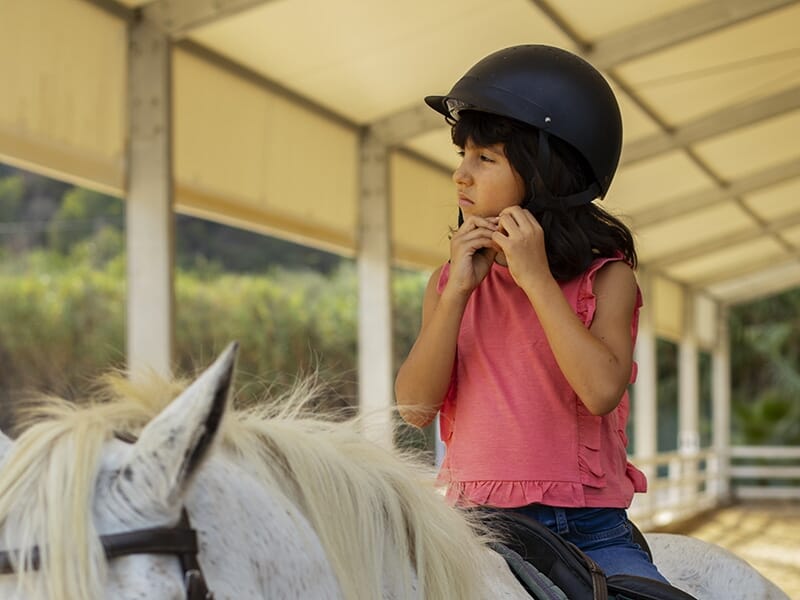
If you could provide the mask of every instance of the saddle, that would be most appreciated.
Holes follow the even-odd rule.
[[[631,575],[618,575],[606,576],[598,565],[577,547],[535,520],[520,514],[504,513],[492,516],[492,527],[499,527],[504,535],[503,544],[494,544],[494,549],[504,556],[510,568],[520,582],[536,600],[553,600],[566,598],[570,600],[697,600],[690,595],[677,588],[652,579]],[[650,551],[641,533],[634,527],[634,539],[650,556]]]

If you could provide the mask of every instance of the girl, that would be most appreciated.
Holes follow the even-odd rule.
[[[448,95],[427,97],[426,102],[447,118],[462,159],[453,175],[459,207],[459,226],[451,237],[450,260],[432,274],[424,296],[422,330],[396,378],[396,395],[401,416],[412,425],[425,426],[439,413],[441,433],[447,449],[440,475],[451,503],[518,511],[539,521],[582,549],[609,574],[626,573],[666,581],[632,537],[626,513],[634,492],[646,491],[646,477],[627,461],[625,428],[629,410],[627,387],[636,374],[632,358],[641,298],[635,278],[636,254],[631,231],[592,201],[605,196],[619,161],[622,136],[620,111],[610,86],[592,66],[566,50],[540,45],[510,47],[483,58],[459,80]]]

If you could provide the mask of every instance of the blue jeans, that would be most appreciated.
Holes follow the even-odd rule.
[[[607,576],[618,574],[625,574],[645,577],[668,583],[641,547],[633,541],[631,528],[625,510],[614,508],[560,508],[536,504],[502,511],[517,512],[534,519],[579,548],[599,565]]]

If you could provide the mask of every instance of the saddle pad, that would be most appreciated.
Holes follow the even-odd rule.
[[[535,600],[569,600],[562,590],[513,550],[500,543],[493,543],[489,546],[505,559],[510,569],[520,583]]]
[[[503,543],[532,565],[543,575],[563,591],[570,600],[592,600],[605,597],[629,600],[695,600],[692,596],[672,586],[647,578],[630,575],[615,575],[607,578],[598,565],[588,556],[573,544],[565,540],[537,521],[520,514],[504,512],[494,512],[488,517],[491,526],[497,529],[503,536]]]

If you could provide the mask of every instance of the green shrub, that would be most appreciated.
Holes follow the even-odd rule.
[[[175,372],[187,376],[206,366],[231,339],[240,341],[238,384],[241,402],[250,402],[263,395],[267,387],[279,392],[305,376],[316,372],[329,389],[324,399],[336,406],[353,406],[357,393],[357,281],[354,266],[349,263],[327,276],[309,271],[275,270],[263,275],[218,274],[177,271],[175,282]],[[71,259],[40,251],[0,266],[0,391],[7,399],[29,388],[73,398],[85,395],[94,377],[110,369],[124,366],[125,349],[125,260],[113,251],[120,243],[112,232],[105,231],[74,246]],[[394,282],[396,305],[394,361],[399,365],[417,333],[424,278],[413,273],[398,273]]]

